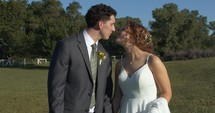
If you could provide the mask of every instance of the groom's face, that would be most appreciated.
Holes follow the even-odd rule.
[[[111,18],[110,19],[104,22],[101,22],[100,26],[101,30],[100,29],[101,39],[108,40],[113,31],[115,31],[115,24],[114,26],[115,22],[115,16],[113,15],[109,17]]]

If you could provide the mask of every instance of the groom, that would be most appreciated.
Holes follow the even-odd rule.
[[[99,4],[91,7],[85,16],[87,27],[84,31],[79,34],[73,36],[69,38],[66,38],[58,42],[53,53],[52,57],[49,71],[48,76],[48,95],[49,109],[49,113],[90,113],[88,112],[97,113],[112,113],[110,99],[112,95],[112,89],[111,66],[111,60],[108,53],[98,41],[101,39],[108,40],[113,31],[115,31],[115,21],[116,11],[111,7],[104,4]],[[94,47],[90,46],[94,44]]]

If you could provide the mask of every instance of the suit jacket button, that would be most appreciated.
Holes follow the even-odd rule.
[[[89,109],[85,109],[85,112],[89,112]]]
[[[92,94],[90,93],[87,95],[92,96]]]

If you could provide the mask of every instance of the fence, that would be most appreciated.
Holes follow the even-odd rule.
[[[6,59],[0,59],[0,65],[1,67],[5,67],[20,66],[35,65],[45,65],[43,64],[47,65],[49,62],[49,60],[45,58],[36,58],[32,59],[22,58],[24,59],[19,58],[19,59],[8,58]],[[117,56],[111,56],[112,60],[117,60],[123,58],[123,56],[121,55]]]
[[[9,58],[7,59],[0,59],[0,66],[3,67],[9,67],[16,66],[20,66],[35,65],[33,64],[39,65],[44,64],[48,64],[48,60],[46,58],[42,58],[30,59],[22,58],[24,59],[15,59]]]

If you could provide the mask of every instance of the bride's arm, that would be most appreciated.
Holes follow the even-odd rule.
[[[164,97],[168,102],[170,101],[172,96],[172,92],[170,82],[168,75],[168,73],[165,66],[158,56],[153,55],[151,56],[150,57],[149,62],[149,66],[153,74],[155,80],[158,87],[159,93],[159,97]]]

